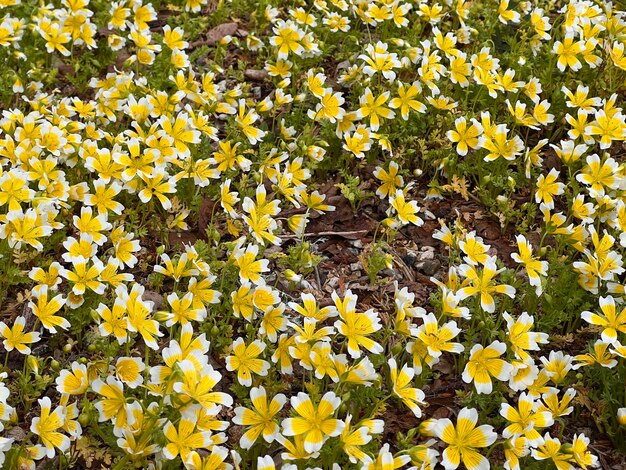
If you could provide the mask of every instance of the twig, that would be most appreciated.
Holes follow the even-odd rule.
[[[307,237],[316,237],[333,236],[337,236],[347,238],[366,234],[370,231],[364,228],[363,230],[347,231],[329,231],[313,232],[305,233],[300,235],[294,234],[288,234],[279,236],[282,239],[293,239]]]

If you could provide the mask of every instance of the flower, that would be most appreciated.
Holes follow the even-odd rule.
[[[558,385],[563,381],[570,370],[572,370],[573,364],[572,365],[573,357],[560,351],[551,351],[547,359],[544,355],[540,359],[544,366],[544,369],[552,382]]]
[[[452,83],[457,83],[464,88],[469,86],[470,82],[468,78],[471,73],[471,67],[469,62],[467,62],[467,55],[463,52],[457,52],[455,56],[450,60],[450,67],[449,72]]]
[[[387,52],[388,48],[388,44],[379,41],[375,44],[368,44],[365,48],[366,54],[362,54],[358,56],[358,59],[365,61],[365,65],[362,69],[364,73],[370,77],[379,72],[390,82],[394,81],[396,77],[394,69],[399,67],[401,63],[398,59],[396,53],[391,53]],[[387,11],[383,7],[380,12]]]
[[[509,5],[509,0],[501,0],[498,7],[499,19],[503,24],[507,24],[509,22],[515,23],[519,23],[521,16],[518,12],[508,9]]]
[[[163,429],[163,433],[168,443],[162,448],[163,456],[168,460],[172,460],[179,456],[183,462],[187,461],[192,451],[199,448],[206,449],[210,447],[211,443],[211,432],[198,430],[196,426],[197,425],[199,405],[186,408],[181,414],[181,418],[176,427],[170,420],[166,423]]]
[[[495,302],[491,293],[499,293],[504,294],[514,299],[515,294],[515,288],[507,284],[498,285],[494,279],[495,276],[502,271],[497,269],[496,262],[494,257],[488,257],[480,273],[474,266],[462,265],[459,267],[460,273],[470,281],[470,285],[462,288],[458,291],[458,295],[461,300],[479,293],[481,306],[486,312],[493,313],[495,310]]]
[[[546,100],[544,100],[539,103],[535,104],[532,115],[536,123],[545,126],[550,123],[554,122],[554,115],[547,112],[551,108],[551,104]]]
[[[411,223],[417,226],[421,226],[425,222],[416,214],[420,211],[416,201],[406,201],[404,192],[400,189],[397,189],[395,195],[390,197],[390,210],[393,208],[399,221],[403,224]]]
[[[599,298],[599,303],[602,314],[598,314],[587,311],[581,312],[581,318],[592,325],[597,325],[604,328],[601,334],[602,340],[608,343],[615,344],[618,342],[618,333],[626,333],[626,308],[622,309],[618,315],[615,301],[612,296],[602,297]]]
[[[367,456],[361,468],[364,470],[395,470],[402,467],[411,461],[411,457],[405,454],[399,455],[396,457],[390,452],[388,443],[385,443],[380,449],[375,461]]]
[[[392,160],[389,165],[389,170],[387,171],[380,167],[377,167],[372,175],[383,183],[377,188],[376,193],[381,199],[396,194],[397,189],[401,188],[404,184],[403,178],[399,173],[399,165]]]
[[[94,405],[99,413],[99,422],[112,420],[114,425],[118,427],[124,427],[128,421],[128,405],[126,396],[124,394],[123,384],[112,376],[108,376],[105,383],[99,377],[93,381],[91,385],[94,392],[104,397]]]
[[[307,393],[299,392],[297,396],[291,397],[291,406],[297,417],[291,418],[287,418],[282,422],[283,432],[284,436],[298,436],[303,435],[304,439],[304,449],[309,453],[313,453],[317,452],[321,449],[326,438],[338,436],[342,433],[345,423],[342,421],[331,417],[339,406],[341,402],[340,398],[336,396],[334,392],[326,392],[316,407]]]
[[[506,345],[496,340],[486,347],[479,344],[475,344],[470,351],[470,356],[462,375],[462,378],[465,383],[474,383],[477,393],[482,393],[489,394],[492,390],[492,385],[491,376],[503,381],[508,381],[513,371],[513,366],[499,357],[506,352]]]
[[[156,338],[163,336],[163,334],[159,329],[159,323],[150,316],[154,305],[152,301],[143,300],[142,295],[144,291],[144,287],[138,284],[133,284],[130,294],[128,292],[126,286],[122,286],[116,291],[117,297],[126,302],[127,318],[127,329],[131,332],[138,332],[148,347],[155,350],[160,349]]]
[[[390,378],[393,385],[393,393],[400,398],[405,405],[412,411],[415,416],[419,418],[422,414],[419,405],[424,403],[425,395],[423,391],[417,388],[409,387],[412,381],[416,371],[405,364],[398,373],[397,363],[393,357],[387,361],[390,369]]]
[[[612,368],[616,366],[618,362],[614,354],[618,350],[609,350],[610,344],[598,339],[593,346],[593,351],[585,354],[576,355],[574,358],[577,362],[572,368],[576,370],[583,366],[589,366],[597,364],[607,368]]]
[[[293,460],[304,460],[312,458],[316,458],[319,456],[319,452],[314,452],[312,453],[307,451],[304,446],[306,437],[303,433],[294,437],[293,442],[279,435],[276,439],[286,451],[286,452],[281,453],[281,458],[286,461]]]
[[[110,308],[104,304],[100,303],[96,311],[102,319],[98,329],[101,336],[105,337],[110,335],[114,335],[120,345],[125,343],[128,339],[128,322],[126,316],[127,311],[126,310],[123,299],[117,297],[112,308]]]
[[[196,451],[192,451],[188,454],[188,458],[185,462],[186,467],[195,470],[219,470],[217,469],[232,470],[232,465],[224,463],[229,454],[227,448],[215,445],[211,449],[211,454],[201,457]]]
[[[480,264],[485,264],[489,258],[488,253],[490,246],[484,243],[482,238],[477,236],[475,231],[471,231],[465,235],[465,239],[458,242],[458,245],[465,255],[464,260],[471,265],[476,266]]]
[[[527,351],[536,351],[540,350],[539,344],[544,344],[548,342],[548,334],[541,332],[534,332],[530,331],[534,323],[534,317],[529,315],[527,312],[523,312],[516,320],[507,312],[503,312],[503,317],[507,323],[508,339],[512,351],[517,359],[521,361],[526,361],[531,357]]]
[[[162,129],[163,135],[169,137],[172,141],[173,146],[181,155],[186,156],[190,154],[190,150],[187,144],[196,144],[200,142],[201,132],[193,127],[192,120],[187,112],[181,112],[172,116],[161,116],[158,122]],[[141,172],[140,175],[149,173],[153,175],[154,169],[149,172]]]
[[[30,349],[27,345],[35,343],[40,340],[40,332],[23,332],[26,324],[26,318],[22,316],[18,316],[14,321],[12,327],[8,327],[4,322],[0,322],[0,334],[4,339],[3,344],[7,352],[16,349],[19,353],[27,355],[31,353]]]
[[[454,320],[439,326],[437,319],[433,313],[429,313],[422,317],[423,324],[416,328],[410,330],[411,336],[415,337],[423,344],[431,358],[426,362],[431,366],[435,364],[443,352],[461,353],[465,348],[462,344],[451,341],[462,331]],[[422,370],[418,367],[415,371],[418,373]]]
[[[265,350],[266,344],[259,340],[255,340],[250,344],[246,346],[243,338],[237,338],[233,343],[233,355],[226,357],[226,369],[229,371],[237,371],[237,378],[240,384],[250,387],[252,384],[252,373],[263,376],[267,375],[269,368],[269,363],[262,359],[257,358]]]
[[[449,130],[446,134],[447,138],[452,142],[457,144],[456,149],[457,153],[462,156],[466,155],[470,147],[476,150],[480,145],[479,138],[483,131],[482,125],[475,119],[472,119],[469,128],[465,117],[460,117],[455,120],[455,130]]]
[[[176,182],[175,178],[171,177],[162,169],[155,169],[151,172],[138,174],[142,183],[135,179],[132,183],[128,183],[131,187],[137,184],[139,189],[138,194],[139,199],[145,204],[151,201],[152,197],[156,197],[161,204],[164,210],[171,210],[172,204],[167,194],[172,194],[176,192]]]
[[[254,145],[263,139],[267,132],[253,126],[253,124],[257,121],[259,117],[253,109],[249,110],[246,114],[246,109],[245,100],[241,99],[239,102],[238,113],[235,118],[235,121],[241,129],[241,130],[248,139],[250,144]]]
[[[320,322],[332,317],[336,317],[338,313],[335,307],[331,306],[320,308],[313,294],[307,293],[301,293],[302,305],[294,302],[289,302],[288,305],[291,309],[305,317],[305,323],[307,319],[312,319]]]
[[[268,403],[268,399],[265,388],[261,387],[253,387],[250,391],[250,395],[252,408],[239,407],[235,408],[235,415],[232,421],[236,424],[249,427],[240,439],[240,444],[242,448],[249,449],[257,440],[262,435],[264,440],[269,443],[273,442],[278,435],[280,430],[278,424],[273,420],[283,407],[286,401],[286,396],[282,394],[277,394]]]
[[[587,157],[586,161],[587,165],[583,169],[582,173],[576,175],[576,179],[583,184],[590,187],[591,195],[595,197],[595,195],[602,196],[605,192],[605,188],[614,189],[618,188],[619,182],[617,177],[618,171],[618,164],[613,158],[609,157],[602,162],[600,158],[597,154],[592,154]]]
[[[278,307],[269,306],[265,309],[259,333],[267,336],[272,343],[276,342],[277,338],[277,332],[285,330],[287,326],[287,321],[283,315],[285,308],[284,304],[280,304]],[[260,288],[255,291],[255,294],[263,290]]]
[[[5,214],[5,224],[0,224],[0,239],[8,238],[9,248],[20,249],[24,243],[39,251],[43,251],[43,245],[39,239],[50,236],[53,231],[52,227],[47,223],[45,218],[40,216],[37,210],[31,208],[24,211],[20,208],[19,210],[11,210]]]
[[[194,301],[194,294],[191,292],[187,292],[181,299],[174,291],[166,297],[167,301],[170,306],[171,312],[160,312],[168,319],[165,324],[169,327],[175,324],[185,325],[191,321],[201,321],[205,319],[207,312],[202,303],[198,306]]]
[[[326,119],[332,123],[334,123],[338,120],[342,120],[345,114],[345,110],[341,107],[345,102],[341,92],[333,92],[331,88],[325,88],[319,102],[314,110],[310,109],[307,113],[309,118],[317,121],[318,120]]]
[[[409,114],[411,110],[421,113],[426,113],[426,106],[421,102],[414,98],[418,97],[421,92],[421,87],[418,82],[414,82],[413,84],[406,86],[402,83],[399,84],[398,92],[398,96],[392,99],[389,104],[391,108],[400,109],[401,115],[404,120],[408,120]]]
[[[480,137],[479,143],[480,147],[490,151],[483,159],[488,162],[494,161],[501,157],[508,161],[512,161],[520,154],[524,147],[522,140],[517,135],[510,139],[508,137],[509,130],[505,124],[500,124],[496,126],[495,131],[492,135],[488,136],[483,123],[483,129],[484,135]]]
[[[271,358],[272,362],[280,365],[280,373],[289,375],[293,374],[292,357],[290,353],[290,348],[294,347],[295,343],[295,338],[286,334],[282,334],[279,338],[274,352]]]
[[[565,391],[561,400],[559,400],[558,394],[558,390],[553,389],[543,394],[542,399],[543,402],[538,410],[542,411],[545,410],[549,411],[553,417],[560,417],[568,415],[573,411],[573,406],[570,405],[577,392],[572,388],[570,388]]]
[[[107,215],[103,214],[100,214],[94,217],[92,207],[83,207],[81,210],[80,217],[76,215],[73,216],[73,224],[80,232],[82,234],[90,235],[94,243],[95,243],[99,246],[103,245],[107,240],[107,237],[101,232],[110,230],[112,226],[107,220]]]
[[[588,449],[591,440],[582,434],[575,434],[572,441],[571,447],[571,451],[577,464],[584,470],[590,467],[598,467],[598,458],[592,454]]]
[[[291,21],[286,22],[282,20],[277,20],[273,29],[275,36],[270,38],[270,43],[276,47],[278,59],[286,60],[291,52],[297,55],[302,55],[304,49],[301,43],[304,35],[302,31]]]
[[[99,276],[104,269],[103,263],[97,258],[92,259],[91,265],[89,265],[89,260],[82,256],[79,256],[72,261],[72,270],[61,268],[60,275],[68,280],[72,285],[72,292],[77,295],[82,295],[89,289],[97,294],[102,295],[106,289],[106,285],[99,280]]]
[[[38,436],[46,450],[46,457],[53,458],[55,454],[55,448],[63,453],[70,449],[70,441],[69,437],[57,431],[64,425],[66,414],[64,406],[57,406],[51,413],[51,400],[47,397],[38,400],[40,408],[40,415],[32,419],[30,431]]]
[[[577,55],[581,53],[583,44],[582,41],[578,41],[574,42],[574,36],[568,33],[563,40],[563,42],[559,41],[554,42],[553,51],[558,56],[557,65],[558,69],[563,73],[568,66],[574,71],[578,70],[583,66],[577,56]]]
[[[540,275],[546,276],[548,272],[548,262],[539,260],[539,259],[532,256],[532,246],[523,235],[517,235],[516,238],[519,253],[512,253],[511,256],[514,261],[523,265],[529,278],[530,285],[536,287],[535,291],[537,296],[541,295],[543,288],[542,288]]]
[[[62,32],[61,24],[55,23],[53,24],[49,24],[45,31],[43,28],[39,28],[39,32],[46,42],[45,44],[46,50],[50,53],[57,51],[64,56],[70,56],[71,52],[65,45],[71,40],[71,36],[66,32]]]
[[[334,291],[332,297],[335,303],[340,319],[333,324],[338,333],[346,337],[347,341],[348,352],[352,358],[357,358],[361,356],[361,346],[375,354],[383,353],[383,347],[368,336],[382,328],[378,316],[375,311],[371,309],[365,312],[356,312],[356,306],[357,298],[349,289],[342,300]]]
[[[529,446],[526,438],[520,435],[515,435],[506,441],[504,450],[505,460],[504,466],[505,470],[521,470],[519,459],[529,454]]]
[[[537,189],[535,192],[535,199],[538,204],[543,202],[550,209],[554,209],[554,203],[553,196],[563,194],[565,188],[565,184],[560,182],[556,182],[560,172],[553,168],[547,175],[540,175],[537,181]]]
[[[259,247],[251,244],[244,250],[239,248],[234,254],[234,263],[239,269],[239,276],[242,283],[250,281],[256,284],[264,284],[264,283],[261,273],[269,271],[268,265],[269,261],[265,259],[257,260],[256,257],[258,255]]]
[[[532,449],[532,455],[535,460],[542,460],[551,459],[558,470],[572,470],[573,455],[565,448],[557,438],[552,438],[548,432],[544,436],[544,443],[536,449]]]
[[[447,470],[457,469],[462,462],[469,470],[488,469],[490,465],[488,460],[474,449],[487,447],[494,443],[498,435],[493,431],[493,427],[489,425],[476,426],[478,419],[478,414],[475,409],[463,408],[458,415],[456,426],[447,418],[436,420],[433,431],[447,446],[442,455],[442,463]]]
[[[503,437],[508,439],[512,437],[520,435],[524,436],[530,446],[536,447],[544,443],[543,439],[537,430],[551,426],[554,421],[552,415],[549,411],[540,409],[540,402],[536,401],[527,394],[522,393],[518,399],[518,408],[514,408],[507,403],[502,403],[500,409],[500,415],[504,417],[510,424],[503,430]]]
[[[345,421],[344,429],[339,438],[343,446],[343,450],[349,458],[350,462],[355,463],[355,464],[359,461],[363,462],[367,457],[367,455],[360,447],[365,445],[372,440],[372,436],[370,433],[370,428],[362,423],[359,423],[360,425],[351,426],[352,415],[348,414]]]
[[[44,328],[55,334],[57,326],[65,330],[71,326],[68,320],[55,314],[65,305],[66,301],[61,294],[58,295],[49,300],[48,297],[48,285],[40,285],[33,289],[33,295],[37,301],[36,305],[33,301],[29,301],[28,305],[35,315],[41,322]]]
[[[369,117],[371,131],[377,132],[380,126],[380,119],[393,119],[396,113],[384,106],[390,96],[390,92],[388,91],[384,92],[377,97],[374,96],[369,86],[364,92],[360,99],[360,107],[357,112],[357,119],[365,118]]]
[[[210,409],[216,404],[228,406],[232,405],[233,401],[232,397],[226,393],[213,391],[214,386],[221,380],[221,374],[210,366],[203,363],[197,364],[190,358],[178,362],[178,366],[182,372],[182,378],[173,385],[173,389],[176,393],[180,394],[189,401],[193,401],[201,405],[205,408]]]
[[[365,152],[370,150],[371,146],[371,135],[369,131],[363,127],[359,127],[352,135],[346,133],[344,137],[345,142],[343,145],[344,149],[354,154],[358,158],[365,158]]]
[[[29,188],[28,187],[28,174],[20,170],[14,170],[12,169],[0,176],[0,207],[8,203],[8,211],[22,211],[22,203],[30,201],[35,195],[35,191]]]
[[[322,380],[327,374],[335,384],[339,380],[339,376],[336,365],[337,357],[333,354],[330,342],[320,341],[315,343],[311,349],[309,358],[311,367],[315,370],[315,377]]]
[[[136,388],[143,383],[142,373],[145,369],[145,365],[139,357],[119,357],[116,362],[115,367],[115,374],[118,380],[119,380],[127,386],[132,389]]]
[[[113,181],[108,184],[104,179],[100,178],[93,182],[94,190],[94,194],[85,195],[84,204],[88,206],[95,206],[99,215],[108,215],[109,210],[110,211],[120,216],[124,208],[122,204],[112,199],[121,192],[122,186],[117,182]]]
[[[56,379],[57,389],[58,392],[63,394],[78,395],[84,394],[89,385],[89,380],[86,366],[77,362],[73,362],[71,365],[71,371],[66,370],[62,370]]]

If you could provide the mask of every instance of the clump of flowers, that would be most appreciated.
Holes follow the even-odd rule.
[[[580,0],[521,2],[343,0],[280,2],[177,0],[165,7],[145,0],[121,0],[110,3],[62,0],[51,4],[2,0],[0,24],[0,101],[0,335],[4,364],[0,376],[0,464],[7,468],[184,468],[188,469],[275,468],[451,469],[592,468],[600,465],[596,440],[613,442],[617,461],[626,435],[626,313],[623,257],[626,246],[626,122],[622,100],[626,82],[626,14],[619,2]]]

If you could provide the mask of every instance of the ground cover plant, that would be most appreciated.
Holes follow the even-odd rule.
[[[624,93],[626,89],[626,9],[622,2],[598,0],[175,0],[171,2],[132,0],[0,0],[0,361],[0,464],[6,469],[339,469],[624,469],[626,446],[626,182]]]

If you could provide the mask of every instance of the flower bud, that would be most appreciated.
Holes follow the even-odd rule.
[[[514,189],[516,185],[515,180],[511,177],[509,176],[507,179],[508,186],[512,189]]]
[[[101,319],[100,315],[98,314],[97,310],[93,309],[90,309],[90,316],[92,320],[96,323],[99,323]]]
[[[90,418],[88,413],[86,413],[84,412],[79,415],[78,420],[79,424],[84,427],[85,426],[90,423],[89,422]]]
[[[29,355],[26,360],[26,362],[28,369],[32,371],[36,376],[39,375],[39,364],[37,358],[31,355]]]

